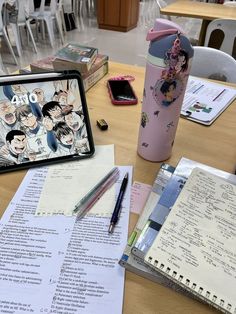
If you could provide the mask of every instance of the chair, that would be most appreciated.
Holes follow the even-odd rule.
[[[168,15],[162,15],[160,12],[160,10],[166,6],[168,4],[163,0],[155,0],[158,10],[158,15],[157,17],[165,18],[166,19],[171,20],[171,17]]]
[[[173,18],[172,19],[170,15],[165,15],[161,14],[161,9],[167,6],[167,3],[164,1],[166,0],[155,0],[156,7],[153,11],[155,12],[157,18],[161,17],[170,21],[172,21],[178,24],[178,16]],[[197,21],[198,20],[194,19],[182,17],[181,19],[184,20],[184,27],[183,29],[186,33],[186,29],[190,31],[195,25]],[[195,38],[189,38],[192,45],[196,45],[197,41],[197,39]]]
[[[194,76],[206,78],[210,78],[222,81],[236,83],[236,61],[233,57],[222,51],[213,48],[196,46],[194,48],[194,54],[191,67],[190,74]]]
[[[59,15],[60,21],[59,19],[59,24],[61,19],[61,21],[62,29],[65,35],[66,33],[66,28],[64,16],[64,10],[63,3],[64,5],[64,0],[59,0],[57,6],[57,10]]]
[[[19,56],[22,56],[22,47],[21,42],[22,44],[22,38],[20,32],[20,27],[25,27],[27,32],[27,37],[30,36],[35,51],[37,54],[37,49],[33,35],[30,24],[30,20],[27,18],[26,13],[26,8],[28,12],[28,9],[30,9],[25,7],[30,5],[29,4],[27,0],[20,0],[18,3],[18,12],[17,19],[16,23],[10,23],[10,25],[12,29],[16,43],[16,45],[18,52]]]
[[[96,6],[93,0],[72,0],[72,10],[75,14],[76,15],[82,16],[84,11],[86,11],[86,13],[87,17],[92,16],[95,12],[95,6]]]
[[[16,65],[18,65],[18,62],[14,52],[9,38],[8,35],[6,28],[6,27],[3,23],[2,13],[1,15],[0,13],[0,36],[4,38],[6,42],[12,56],[14,60]],[[0,12],[3,12],[3,3],[4,5],[5,0],[0,0]]]
[[[47,29],[51,46],[54,47],[54,36],[53,21],[55,21],[57,26],[62,43],[63,45],[64,43],[64,37],[62,25],[61,14],[60,9],[62,6],[62,0],[59,0],[59,3],[57,3],[57,0],[51,0],[50,6],[49,10],[45,9],[45,0],[41,0],[41,2],[39,10],[33,10],[35,11],[30,13],[30,18],[35,19],[36,21],[36,34],[38,30],[38,22],[41,22],[41,29],[43,37],[44,38],[45,38],[45,34],[44,23],[46,24]]]
[[[84,25],[83,18],[85,17],[89,24],[91,23],[89,17],[95,16],[96,6],[96,2],[95,4],[94,0],[72,0],[71,3],[72,12],[74,12],[76,21],[76,27],[83,30],[84,29]]]
[[[220,50],[225,52],[231,55],[232,57],[233,51],[234,43],[236,36],[236,20],[228,19],[216,19],[212,21],[208,25],[205,38],[204,46],[207,46],[220,49]]]
[[[165,18],[169,20],[171,20],[170,16],[162,15],[161,16],[160,10],[167,5],[165,1],[163,0],[142,0],[140,3],[140,21],[141,25],[149,26],[153,25],[154,22],[156,18]]]

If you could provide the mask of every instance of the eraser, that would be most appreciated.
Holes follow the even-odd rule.
[[[108,125],[106,121],[104,119],[100,119],[98,120],[97,121],[97,126],[102,130],[107,130],[108,129]]]

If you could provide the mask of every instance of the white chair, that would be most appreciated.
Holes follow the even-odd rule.
[[[144,0],[140,2],[140,15],[139,24],[147,26],[153,26],[154,22],[156,18],[163,18],[174,22],[178,24],[179,24],[179,19],[181,19],[181,23],[185,25],[182,28],[186,34],[190,31],[193,32],[193,27],[194,29],[194,33],[198,34],[198,29],[200,24],[198,19],[194,19],[182,17],[172,17],[168,15],[165,15],[161,14],[161,9],[168,5],[172,1],[167,0],[168,2],[164,0]],[[197,41],[196,36],[195,34],[191,34],[193,38],[190,38],[190,42],[194,45],[196,45]]]
[[[232,7],[236,7],[236,1],[226,1],[222,4],[224,5]]]
[[[83,1],[81,0],[72,0],[71,5],[72,12],[74,12],[75,18],[76,26],[78,29],[79,25],[78,16],[82,17],[82,13]]]
[[[149,27],[153,26],[155,19],[161,17],[160,12],[161,5],[160,4],[158,0],[142,0],[140,3],[140,13],[139,20],[140,24],[146,26],[144,27]],[[164,5],[162,7],[166,5],[164,3]],[[163,18],[165,18],[164,15]]]
[[[12,56],[16,65],[18,65],[18,62],[14,52],[9,38],[8,35],[6,28],[6,27],[3,23],[2,15],[1,13],[0,15],[0,36],[4,38],[6,42]],[[0,0],[0,12],[2,13],[3,11],[3,5],[5,1],[6,0]]]
[[[90,25],[91,21],[89,18],[90,17],[95,16],[96,5],[94,1],[95,0],[72,0],[71,3],[71,8],[73,13],[74,11],[76,22],[76,27],[83,30],[84,29],[84,25],[83,18],[85,17]]]
[[[59,16],[60,18],[59,23],[61,22],[63,32],[64,32],[65,35],[66,33],[66,28],[64,16],[64,10],[63,3],[64,5],[64,0],[59,0],[57,6],[57,11],[59,12]]]
[[[86,12],[87,17],[92,16],[95,11],[95,6],[96,6],[93,0],[72,0],[72,10],[75,14],[77,17],[77,15],[82,16],[84,12],[85,10]]]
[[[210,78],[227,82],[236,83],[236,60],[231,56],[226,53],[213,48],[196,46],[194,48],[194,54],[191,67],[190,74],[194,76],[206,78]]]
[[[22,39],[20,31],[20,27],[25,27],[27,32],[27,36],[29,35],[33,44],[34,49],[37,54],[37,49],[33,35],[30,24],[30,21],[26,15],[27,10],[29,13],[29,7],[27,8],[29,5],[28,0],[21,0],[19,1],[18,2],[18,14],[16,23],[10,23],[11,29],[12,27],[12,32],[13,32],[19,56],[22,56]]]
[[[58,5],[57,0],[51,0],[50,6],[49,10],[45,9],[45,0],[41,0],[41,4],[39,10],[30,13],[30,18],[35,19],[36,23],[36,34],[38,30],[38,22],[41,22],[41,29],[43,37],[44,39],[45,37],[44,23],[46,24],[47,30],[48,33],[51,46],[54,47],[54,33],[53,22],[55,21],[57,27],[59,31],[60,38],[62,42],[63,45],[64,43],[64,36],[62,26],[61,14],[59,10],[61,6],[60,4],[62,0],[59,0],[59,4]]]
[[[220,32],[221,32],[223,38],[219,48],[220,50],[225,52],[231,55],[232,56],[234,44],[234,41],[236,37],[236,20],[228,19],[216,19],[212,21],[208,25],[205,38],[204,46],[212,46],[211,41],[215,40],[214,39],[214,37],[217,42],[220,40]]]

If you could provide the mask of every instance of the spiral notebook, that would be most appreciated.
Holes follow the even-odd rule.
[[[165,276],[181,286],[203,301],[208,303],[225,313],[236,313],[236,293],[235,293],[236,281],[236,186],[202,169],[195,168],[190,176],[151,247],[148,251],[145,257],[145,262]]]

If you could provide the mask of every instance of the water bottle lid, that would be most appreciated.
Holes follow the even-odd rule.
[[[164,19],[158,18],[160,19],[156,19],[155,23],[153,28],[149,30],[147,35],[146,40],[151,41],[155,40],[161,37],[168,35],[175,34],[178,32],[183,34],[184,33],[182,29],[176,24],[171,21]]]

